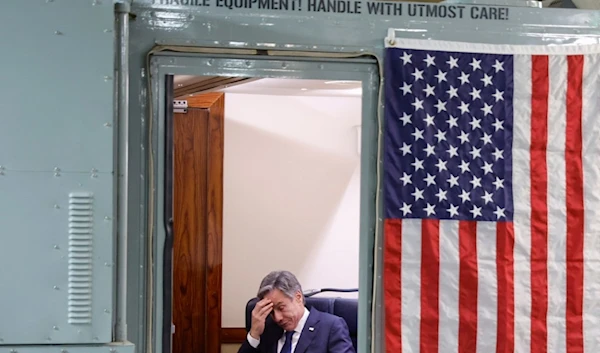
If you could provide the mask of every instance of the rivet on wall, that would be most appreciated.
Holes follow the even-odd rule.
[[[58,326],[54,325],[56,326],[53,326],[53,330],[58,331],[59,330]]]
[[[99,0],[93,0],[92,5],[93,6],[101,5],[103,3]]]
[[[57,30],[53,33],[56,35],[62,35],[64,34],[60,31]]]
[[[106,127],[110,127],[113,125],[110,123],[104,123],[104,126]]]
[[[53,289],[58,290],[59,290],[59,287],[55,285],[54,287],[53,285]]]
[[[60,206],[57,204],[56,203],[53,207],[56,209],[60,209]]]
[[[59,246],[55,244],[53,247],[54,249],[59,250]]]
[[[104,77],[104,81],[106,82],[112,80],[112,77],[111,76],[105,75]]]

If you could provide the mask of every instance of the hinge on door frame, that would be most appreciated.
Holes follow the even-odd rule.
[[[187,113],[188,105],[187,100],[174,100],[173,103],[173,113]]]

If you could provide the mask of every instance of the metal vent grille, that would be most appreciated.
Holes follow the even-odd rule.
[[[69,193],[69,237],[68,294],[68,324],[91,324],[92,320],[92,272],[93,250],[93,193],[85,192]]]

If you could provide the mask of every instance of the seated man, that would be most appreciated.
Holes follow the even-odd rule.
[[[321,312],[313,308],[309,311],[306,307],[301,285],[292,273],[285,271],[270,272],[262,281],[258,293],[258,302],[252,312],[252,319],[251,328],[246,340],[237,353],[354,353],[354,349],[346,322],[341,318],[331,314]],[[266,320],[270,314],[273,320]]]

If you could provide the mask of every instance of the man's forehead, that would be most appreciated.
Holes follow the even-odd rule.
[[[274,289],[276,290],[271,291],[265,295],[265,299],[266,298],[270,300],[275,304],[278,304],[283,302],[286,298],[284,294],[280,291],[278,289]]]

